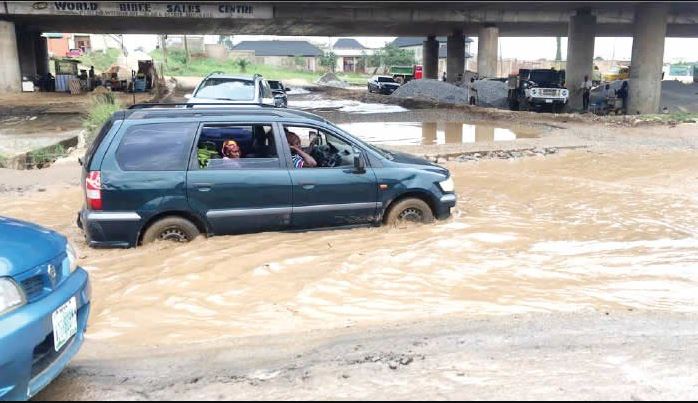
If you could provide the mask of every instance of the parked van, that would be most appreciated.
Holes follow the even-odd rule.
[[[81,161],[85,203],[78,215],[78,226],[83,229],[90,246],[131,247],[159,239],[186,242],[201,234],[214,235],[303,228],[390,223],[405,221],[427,222],[448,217],[456,202],[453,181],[447,169],[412,155],[384,150],[360,140],[319,116],[302,111],[255,106],[243,107],[180,108],[181,104],[169,105],[138,105],[115,113],[103,127]],[[314,168],[293,168],[298,152],[291,153],[287,138],[288,131],[300,136],[303,154],[311,155],[316,163]],[[231,158],[225,156],[223,150],[232,140],[240,151]]]

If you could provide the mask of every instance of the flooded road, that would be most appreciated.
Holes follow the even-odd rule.
[[[90,273],[93,284],[93,309],[87,339],[118,345],[178,345],[235,337],[347,327],[456,314],[468,317],[535,312],[555,312],[636,309],[698,313],[698,184],[698,162],[693,151],[654,151],[612,154],[572,151],[556,156],[446,164],[454,176],[459,200],[451,219],[437,224],[406,229],[370,228],[292,233],[267,233],[199,239],[188,245],[157,244],[132,250],[97,250],[87,248],[75,223],[75,215],[82,203],[80,189],[52,189],[19,197],[0,196],[0,214],[28,220],[59,230],[70,237],[80,249],[81,263]]]
[[[338,126],[350,133],[368,142],[379,144],[394,145],[427,145],[504,141],[512,141],[522,138],[538,138],[540,129],[526,128],[510,129],[484,125],[469,124],[461,122],[358,122],[338,124]]]

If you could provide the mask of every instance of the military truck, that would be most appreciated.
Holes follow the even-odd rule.
[[[557,112],[561,111],[568,100],[569,92],[564,86],[565,80],[565,71],[552,69],[520,69],[519,74],[511,77],[508,79],[509,88],[507,100],[511,110],[520,110],[524,111],[533,110],[541,110],[550,106],[551,112]]]

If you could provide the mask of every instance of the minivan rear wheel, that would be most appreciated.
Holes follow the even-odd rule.
[[[407,198],[398,202],[391,207],[386,217],[386,224],[391,225],[399,225],[407,223],[429,223],[434,221],[433,212],[427,203],[420,199],[414,198]]]
[[[157,240],[171,241],[183,243],[188,242],[200,235],[199,229],[189,220],[179,217],[167,217],[157,221],[150,226],[145,232],[142,239],[142,244],[146,244],[151,243]]]

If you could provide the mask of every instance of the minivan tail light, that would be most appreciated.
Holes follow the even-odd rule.
[[[90,171],[86,179],[86,196],[88,207],[93,210],[102,210],[101,185],[101,171]]]

